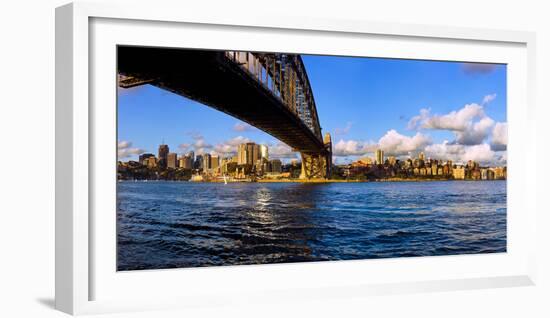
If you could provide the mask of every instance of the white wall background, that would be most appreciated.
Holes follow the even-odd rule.
[[[2,2],[0,20],[0,265],[0,317],[61,317],[65,315],[53,310],[54,280],[54,8],[67,2],[58,0],[29,0]],[[548,147],[550,104],[547,92],[550,88],[550,21],[544,1],[488,1],[470,0],[452,1],[430,0],[355,1],[341,0],[324,3],[320,1],[279,0],[270,2],[235,0],[217,2],[205,0],[200,4],[195,0],[192,5],[229,13],[235,10],[259,10],[291,15],[357,19],[437,25],[445,25],[532,31],[537,32],[538,83],[537,94],[539,145],[537,158],[532,158],[533,165],[525,168],[526,173],[536,173],[538,177],[539,235],[539,271],[537,287],[373,297],[333,301],[281,304],[268,307],[251,304],[245,307],[201,308],[190,311],[174,311],[119,314],[112,317],[177,317],[185,316],[216,317],[258,317],[329,316],[350,317],[356,316],[447,317],[550,317],[550,226],[549,207],[544,207],[548,184],[541,180],[549,180],[550,169],[543,166],[550,158]],[[150,1],[153,9],[165,1]]]

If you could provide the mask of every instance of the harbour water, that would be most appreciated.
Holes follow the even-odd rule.
[[[228,183],[158,182],[118,182],[117,224],[118,270],[156,269],[206,266],[362,259],[506,252],[506,181],[432,181],[420,182],[318,183]]]

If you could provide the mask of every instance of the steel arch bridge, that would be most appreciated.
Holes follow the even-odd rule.
[[[150,84],[207,105],[241,120],[266,132],[301,153],[302,161],[302,169],[301,178],[310,179],[329,178],[331,173],[332,146],[329,133],[323,137],[311,86],[301,56],[296,54],[198,50],[190,49],[175,49],[127,46],[118,46],[118,62],[119,86],[125,88],[146,84]]]

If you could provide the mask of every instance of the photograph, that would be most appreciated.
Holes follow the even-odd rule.
[[[369,56],[351,56],[118,45],[116,49],[117,103],[116,223],[117,271],[379,259],[386,258],[450,256],[507,252],[507,65],[461,61],[420,60]]]

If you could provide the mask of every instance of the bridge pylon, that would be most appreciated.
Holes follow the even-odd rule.
[[[332,157],[332,145],[330,133],[326,133],[324,137],[324,142],[325,148],[323,152],[316,153],[306,152],[301,152],[301,157],[302,161],[300,179],[312,180],[313,179],[328,179],[331,177]]]

